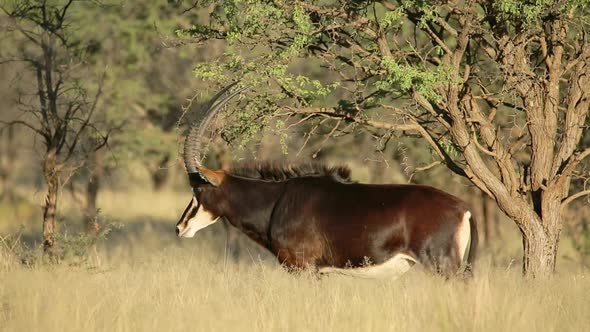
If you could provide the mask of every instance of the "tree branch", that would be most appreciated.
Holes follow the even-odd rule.
[[[590,155],[590,148],[586,148],[586,149],[573,154],[570,158],[563,163],[559,173],[556,179],[555,183],[562,181],[570,176],[581,162]]]
[[[28,128],[41,136],[45,138],[47,138],[47,137],[46,133],[30,124],[24,121],[20,120],[6,121],[0,120],[0,124],[1,123],[7,126],[20,125],[21,125]]]
[[[289,110],[294,114],[314,114],[319,116],[323,116],[338,120],[339,119],[347,121],[351,121],[360,124],[366,125],[374,128],[398,131],[404,131],[415,130],[417,129],[416,125],[412,124],[395,124],[384,122],[365,119],[354,117],[347,113],[340,112],[336,109],[332,108],[317,108],[309,107],[305,108],[300,108],[284,107]]]
[[[584,190],[571,195],[568,197],[562,200],[561,205],[561,211],[563,211],[566,206],[575,200],[584,196],[589,195],[590,195],[590,190]]]
[[[440,161],[435,161],[423,167],[416,167],[412,172],[409,177],[407,182],[410,183],[411,183],[412,178],[418,173],[426,171],[439,165],[443,163]]]

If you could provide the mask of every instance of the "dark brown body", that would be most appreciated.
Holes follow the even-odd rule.
[[[407,254],[417,261],[441,273],[450,274],[458,271],[463,262],[455,241],[458,228],[468,210],[466,205],[458,198],[431,187],[415,185],[373,185],[345,182],[330,175],[297,177],[280,181],[268,181],[243,177],[238,175],[224,174],[222,182],[217,186],[202,187],[196,198],[209,211],[218,216],[225,216],[230,223],[273,252],[282,264],[296,268],[320,268],[326,266],[345,268],[360,266],[367,263],[380,264],[398,253]],[[470,221],[471,243],[469,253],[469,264],[472,260],[477,239],[477,234],[474,223]]]

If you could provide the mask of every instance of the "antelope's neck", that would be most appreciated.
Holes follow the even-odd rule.
[[[269,182],[252,179],[248,179],[239,177],[227,176],[224,185],[224,189],[227,199],[227,206],[224,215],[232,225],[239,229],[249,237],[263,246],[269,248],[270,244],[269,234],[270,220],[273,210],[284,189],[285,182]]]

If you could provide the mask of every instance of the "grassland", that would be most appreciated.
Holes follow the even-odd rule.
[[[27,268],[0,255],[4,263],[0,268],[0,331],[348,331],[587,331],[590,327],[590,274],[568,258],[566,239],[557,275],[549,280],[524,280],[520,275],[518,259],[520,255],[518,238],[508,227],[501,242],[482,252],[474,279],[469,282],[444,280],[415,269],[397,281],[353,279],[339,276],[318,278],[305,273],[296,276],[284,272],[271,257],[244,239],[239,240],[246,247],[236,262],[226,255],[223,225],[214,225],[190,240],[180,240],[174,237],[173,226],[188,198],[181,194],[136,192],[132,195],[114,192],[103,195],[100,201],[105,219],[125,224],[123,228],[113,233],[109,240],[101,244],[88,262],[71,266],[67,262],[59,265],[36,264]],[[17,230],[11,218],[24,218],[26,230],[24,238],[34,236],[39,227],[25,220],[35,219],[37,212],[13,206],[11,211],[4,209],[0,232],[5,234]],[[66,222],[74,232],[78,218],[75,207],[65,204],[62,209]]]

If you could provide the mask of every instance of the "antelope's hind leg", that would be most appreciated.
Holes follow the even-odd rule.
[[[468,259],[470,253],[471,241],[471,231],[470,229],[472,220],[470,211],[466,211],[461,220],[457,225],[457,228],[443,237],[436,239],[430,243],[420,255],[420,261],[433,272],[446,278],[469,276],[470,270]]]

